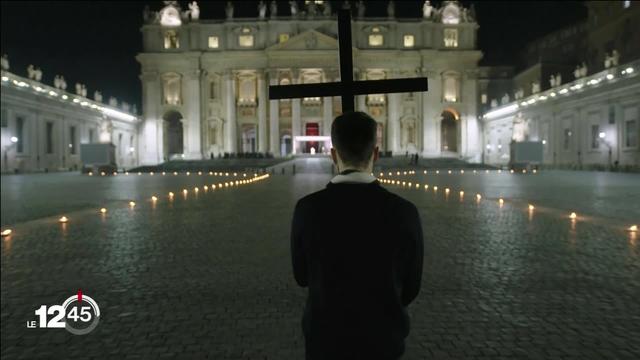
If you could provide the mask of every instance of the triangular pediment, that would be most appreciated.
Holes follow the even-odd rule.
[[[299,50],[336,50],[339,48],[337,39],[312,29],[296,35],[284,42],[274,45],[266,49],[268,51]]]

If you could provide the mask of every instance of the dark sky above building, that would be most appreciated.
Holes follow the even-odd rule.
[[[139,29],[142,25],[142,10],[147,3],[153,11],[163,7],[162,1],[1,1],[1,52],[9,55],[11,71],[19,75],[26,76],[26,68],[30,63],[43,69],[43,82],[51,84],[56,73],[64,75],[71,90],[76,82],[85,83],[91,95],[95,89],[100,90],[106,100],[110,96],[141,106],[141,88],[138,76],[140,69],[134,56],[141,51],[142,39]],[[548,33],[585,18],[587,13],[582,1],[460,1],[465,7],[475,4],[478,22],[480,26],[478,44],[484,55],[481,65],[515,65],[517,54],[528,42]],[[225,1],[206,2],[200,1],[201,19],[219,19],[224,17]],[[396,1],[396,17],[416,17],[421,15],[423,1]],[[257,17],[257,1],[235,1],[235,17]],[[386,1],[367,1],[367,16],[386,16]],[[278,1],[280,14],[288,14],[288,1]],[[332,1],[335,10],[342,1]],[[187,9],[187,1],[179,1],[183,8]],[[432,1],[432,5],[439,6],[442,1]]]

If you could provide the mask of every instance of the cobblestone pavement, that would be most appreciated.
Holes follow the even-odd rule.
[[[155,178],[145,177],[91,179],[55,174],[37,187],[39,175],[25,176],[21,187],[4,188],[17,177],[2,177],[2,224],[11,224],[15,234],[1,241],[1,315],[2,359],[140,359],[144,358],[227,359],[302,359],[304,353],[300,322],[306,290],[297,287],[292,277],[289,256],[289,226],[294,203],[299,197],[324,186],[331,176],[303,172],[297,175],[273,176],[254,184],[186,195],[186,199],[175,190],[205,184],[196,177]],[[410,307],[412,330],[407,342],[407,359],[640,359],[640,235],[625,231],[621,224],[629,223],[638,206],[625,204],[627,217],[602,211],[615,208],[619,191],[636,197],[639,185],[629,186],[628,179],[580,173],[580,184],[600,183],[601,207],[591,206],[590,215],[570,222],[565,213],[573,196],[576,203],[584,203],[583,189],[573,194],[562,193],[564,204],[553,203],[557,190],[539,184],[546,178],[511,177],[510,194],[492,193],[503,180],[457,183],[443,175],[439,191],[392,186],[388,188],[412,200],[420,208],[425,234],[425,264],[422,293]],[[26,329],[26,321],[35,319],[34,310],[42,304],[58,304],[81,288],[99,304],[103,315],[97,328],[87,336],[74,336],[63,330]],[[538,197],[539,208],[530,214],[520,205],[529,193]],[[558,184],[569,184],[574,173],[549,173]],[[55,221],[62,210],[71,219],[64,228]],[[438,180],[417,174],[409,180],[435,184]],[[519,195],[499,206],[495,196]],[[162,194],[157,204],[142,199],[153,193]],[[105,205],[109,210],[105,216],[98,214],[97,207]],[[139,199],[133,209],[126,206],[128,199]],[[169,203],[166,192],[176,191],[175,200]],[[477,203],[474,193],[483,189],[483,199]],[[465,190],[464,202],[459,200],[458,187]],[[444,195],[444,186],[452,186],[450,195]],[[61,177],[72,187],[58,185]]]

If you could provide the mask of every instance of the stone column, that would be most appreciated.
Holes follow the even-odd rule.
[[[232,71],[228,71],[223,76],[223,80],[225,84],[225,113],[226,117],[224,126],[225,142],[225,152],[234,153],[237,151],[237,138],[236,134],[237,130],[236,117],[236,108],[235,85],[235,76]]]
[[[151,72],[143,71],[141,76],[143,96],[142,95],[143,103],[142,105],[144,117],[142,125],[139,128],[139,143],[140,165],[155,165],[164,161],[164,155],[163,140],[164,136],[163,129],[163,116],[160,112],[162,101],[161,88],[162,84],[158,72]],[[96,141],[98,141],[100,136],[99,131],[96,131]]]
[[[323,97],[323,129],[322,136],[330,136],[331,132],[331,126],[333,119],[333,96]]]
[[[329,97],[323,97],[323,127],[322,136],[331,136],[331,125],[334,118],[333,111],[333,103],[334,97],[333,96]],[[336,69],[330,68],[325,71],[325,82],[331,82],[338,81],[338,70]],[[328,143],[324,146],[328,146]]]
[[[269,105],[269,123],[270,145],[270,152],[276,157],[280,157],[280,147],[279,124],[279,100],[270,100]],[[273,70],[269,72],[269,80],[271,85],[278,85],[278,76],[277,71]]]
[[[267,101],[268,103],[266,83],[264,71],[259,71],[257,83],[258,87],[258,146],[258,152],[263,153],[267,152],[267,124],[266,126],[267,116],[266,112],[267,110]]]
[[[400,148],[400,102],[400,93],[390,93],[386,95],[388,100],[387,135],[387,150],[393,151],[393,155],[397,155]]]
[[[185,127],[184,136],[184,148],[185,158],[196,160],[202,159],[201,137],[201,95],[200,70],[196,69],[189,73],[185,77],[185,93],[183,97],[185,103],[184,106],[186,112],[184,115],[186,121],[184,123]]]
[[[298,148],[299,144],[295,141],[295,137],[301,135],[301,101],[300,97],[295,99],[291,99],[292,109],[291,117],[292,119],[292,124],[291,129],[292,135],[292,153],[295,154],[298,152]],[[299,82],[298,77],[298,71],[294,71],[293,84],[297,84]]]
[[[422,75],[428,77],[429,85],[429,92],[421,92],[422,100],[423,132],[423,156],[428,157],[436,157],[440,155],[440,135],[439,131],[440,127],[440,113],[442,106],[442,80],[437,69],[426,69],[422,68]]]

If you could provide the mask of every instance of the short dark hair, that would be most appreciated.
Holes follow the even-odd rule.
[[[331,137],[332,143],[344,163],[354,166],[359,166],[364,165],[368,162],[372,155],[376,144],[377,124],[375,120],[367,114],[363,112],[347,112],[335,118],[331,127]]]

